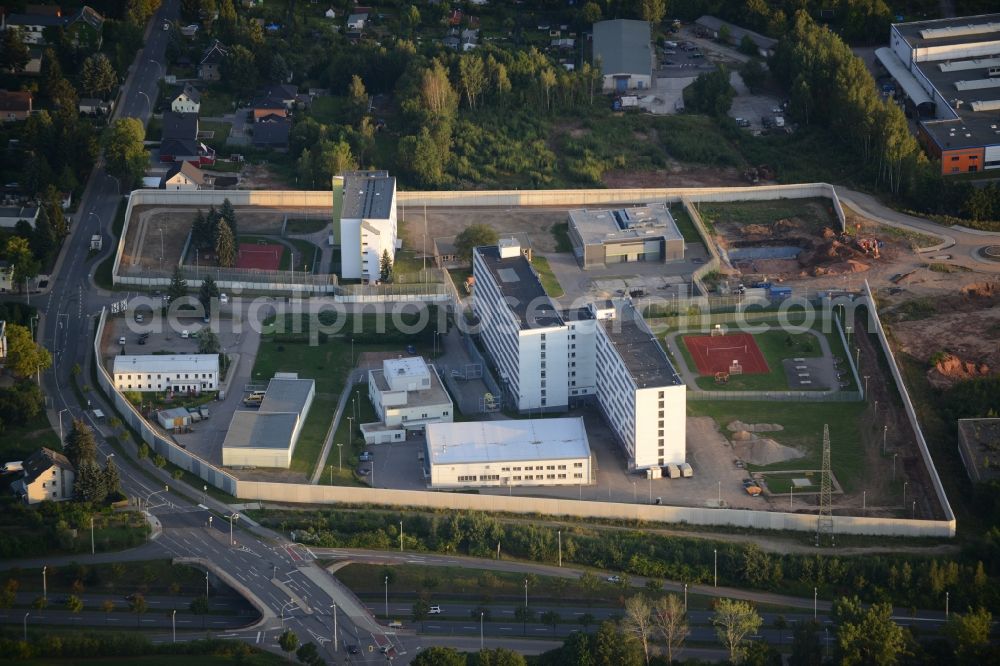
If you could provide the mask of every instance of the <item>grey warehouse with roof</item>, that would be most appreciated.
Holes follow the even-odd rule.
[[[293,373],[278,373],[269,383],[258,409],[238,411],[234,413],[222,447],[222,462],[223,466],[246,467],[269,467],[288,468],[300,433],[306,419],[315,394],[315,382],[311,379],[300,379]]]
[[[631,89],[647,89],[651,87],[653,63],[650,26],[646,21],[620,19],[598,22],[593,25],[593,58],[595,67],[598,66],[603,75],[602,89],[606,92],[624,92]]]
[[[665,262],[684,260],[685,242],[667,206],[659,202],[641,207],[612,210],[599,210],[579,209],[569,211],[569,235],[578,261],[584,269],[606,266],[610,264],[649,261]]]

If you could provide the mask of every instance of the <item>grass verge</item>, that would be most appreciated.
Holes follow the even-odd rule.
[[[94,274],[94,280],[98,287],[107,290],[114,290],[113,277],[113,270],[116,252],[112,251],[98,266]],[[114,251],[117,247],[120,238],[123,231],[125,219],[125,206],[124,202],[120,202],[116,212],[111,231],[112,236],[109,243]]]
[[[552,271],[550,266],[546,257],[534,255],[531,263],[538,274],[541,283],[546,292],[550,297],[557,298],[562,296],[564,292],[558,280]]]

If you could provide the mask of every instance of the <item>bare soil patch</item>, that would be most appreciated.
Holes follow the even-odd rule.
[[[541,254],[556,252],[556,242],[551,230],[554,224],[567,222],[567,209],[541,208],[514,208],[510,209],[494,208],[429,208],[426,213],[427,223],[426,245],[428,254],[433,254],[433,238],[455,236],[471,224],[484,224],[493,228],[501,235],[515,233],[527,234],[534,250]],[[405,210],[400,209],[400,234],[403,239],[403,247],[421,252],[423,247],[424,213],[419,209],[410,207]]]
[[[741,171],[735,168],[720,168],[698,167],[677,163],[663,169],[641,171],[623,170],[611,170],[604,173],[603,180],[604,185],[611,188],[695,187],[726,186],[746,186]]]

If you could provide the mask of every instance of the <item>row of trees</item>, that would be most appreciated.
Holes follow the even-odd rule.
[[[1000,572],[1000,563],[985,558],[998,550],[984,549],[978,553],[984,560],[967,559],[943,562],[930,558],[874,555],[863,558],[847,558],[765,553],[755,544],[715,543],[700,539],[667,538],[627,529],[586,530],[569,527],[562,530],[562,560],[654,578],[697,583],[713,580],[713,551],[717,551],[720,582],[771,591],[802,594],[817,586],[827,598],[850,591],[867,601],[889,601],[904,606],[942,607],[946,590],[956,606],[971,604],[992,608],[999,602],[992,581]],[[269,512],[261,518],[267,526],[294,529],[304,535],[302,541],[330,547],[389,548],[398,543],[398,526],[401,519],[412,549],[488,557],[495,552],[497,543],[502,541],[505,553],[539,562],[557,562],[558,545],[555,530],[531,524],[505,523],[496,517],[476,512],[454,512],[449,515],[336,511],[309,512]]]
[[[104,469],[100,468],[97,461],[97,447],[93,432],[89,426],[81,419],[74,419],[63,445],[64,453],[75,469],[74,493],[77,500],[85,502],[102,502],[108,499],[117,499],[121,498],[120,483],[120,475],[111,455],[106,458]]]
[[[238,232],[236,214],[230,201],[227,197],[219,209],[211,206],[207,214],[199,210],[192,224],[191,233],[191,247],[197,251],[214,251],[219,266],[226,267],[235,267],[238,258],[237,243]]]

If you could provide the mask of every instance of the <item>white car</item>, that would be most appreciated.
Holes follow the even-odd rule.
[[[607,582],[615,584],[622,582],[620,576],[616,575],[612,575],[607,577]]]
[[[429,610],[429,614],[441,614],[442,610],[440,606],[434,605],[435,606],[430,606]]]
[[[228,295],[225,293],[221,293],[219,297],[220,303],[224,305],[229,303]]]

